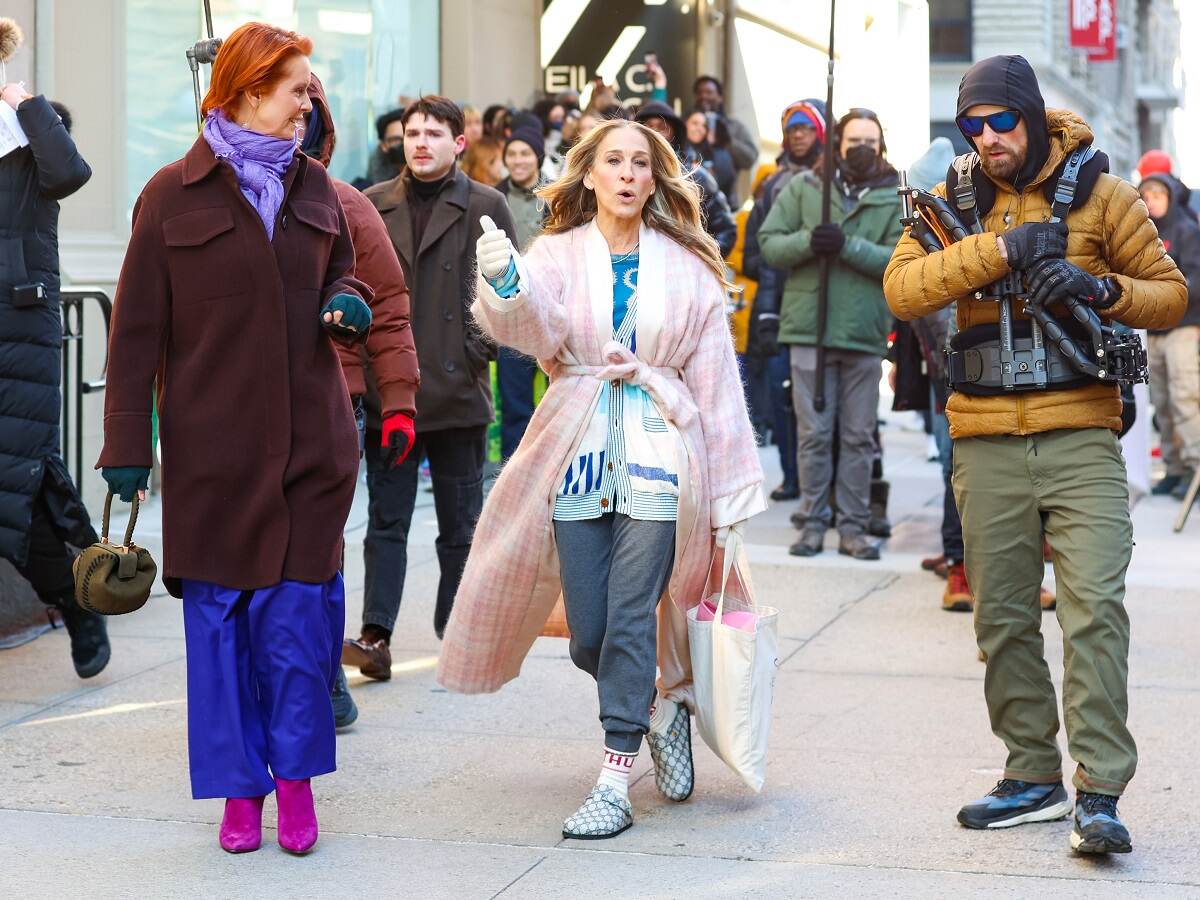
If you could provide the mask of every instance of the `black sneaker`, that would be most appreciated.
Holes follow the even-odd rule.
[[[1011,779],[1002,779],[991,792],[982,798],[963,805],[956,819],[966,827],[975,829],[1011,827],[1022,824],[1063,819],[1071,812],[1071,803],[1062,783],[1048,784],[1033,783]]]
[[[1074,811],[1074,825],[1070,838],[1070,845],[1077,853],[1100,854],[1132,852],[1130,834],[1117,815],[1117,797],[1080,791],[1077,795]]]
[[[111,647],[107,634],[105,616],[79,608],[73,597],[67,597],[57,604],[62,613],[62,617],[70,638],[72,661],[78,677],[86,679],[96,676],[108,665],[111,657]]]
[[[331,698],[335,720],[335,727],[340,728],[346,727],[354,723],[358,716],[358,710],[355,702],[349,691],[344,671],[338,664]]]

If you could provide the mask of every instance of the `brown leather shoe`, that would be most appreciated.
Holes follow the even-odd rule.
[[[371,640],[366,637],[355,639],[344,639],[341,658],[343,665],[357,667],[363,676],[382,681],[390,680],[392,661],[389,647],[383,639]]]
[[[947,558],[944,554],[933,557],[925,558],[921,560],[920,565],[921,569],[927,571],[934,571],[940,566],[945,566],[947,563]]]

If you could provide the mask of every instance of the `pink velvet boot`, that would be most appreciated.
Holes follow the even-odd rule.
[[[264,797],[252,798],[227,798],[219,835],[220,844],[223,849],[231,853],[251,852],[260,848],[262,836],[261,823]]]
[[[311,850],[318,837],[318,826],[309,779],[294,781],[275,777],[278,812],[278,842],[283,849],[293,853],[302,854]]]

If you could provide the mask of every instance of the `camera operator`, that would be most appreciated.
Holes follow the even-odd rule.
[[[1124,605],[1125,574],[1132,548],[1128,482],[1117,436],[1122,424],[1118,386],[1087,377],[1056,376],[1047,353],[1046,385],[996,385],[994,376],[961,375],[946,405],[953,447],[953,484],[964,533],[966,576],[975,595],[975,632],[987,664],[984,691],[993,731],[1009,748],[1003,778],[989,794],[962,807],[957,820],[967,827],[984,829],[1065,818],[1073,807],[1063,786],[1056,694],[1043,653],[1038,588],[1043,575],[1042,531],[1054,552],[1059,619],[1064,637],[1063,703],[1070,755],[1076,760],[1073,848],[1082,853],[1130,852],[1130,835],[1117,816],[1117,801],[1137,768],[1136,745],[1126,725],[1129,622]],[[1021,56],[996,56],[972,65],[959,84],[957,125],[979,154],[948,171],[958,186],[969,174],[982,231],[929,254],[909,232],[901,238],[883,279],[887,300],[898,318],[911,320],[957,302],[956,352],[995,358],[1001,304],[976,295],[1014,271],[1024,273],[1031,301],[1070,319],[1061,303],[1077,297],[1103,318],[1138,328],[1166,328],[1178,321],[1186,305],[1186,283],[1164,249],[1134,186],[1108,173],[1106,156],[1074,157],[1094,141],[1090,127],[1072,111],[1045,108],[1035,72]],[[1061,177],[1072,158],[1079,164],[1070,207],[1053,209]],[[1014,336],[1032,348],[1033,331],[1013,304]],[[942,184],[933,193],[953,197],[953,185]]]

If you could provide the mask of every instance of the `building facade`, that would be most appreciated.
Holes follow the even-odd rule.
[[[1047,106],[1071,109],[1087,120],[1096,135],[1096,145],[1109,155],[1113,173],[1129,179],[1143,150],[1157,147],[1174,152],[1173,110],[1183,102],[1177,0],[1116,0],[1116,60],[1090,61],[1085,50],[1070,47],[1067,0],[930,0],[930,95],[933,134],[949,137],[963,153],[969,149],[954,124],[958,84],[964,72],[974,61],[998,54],[1021,53],[1034,65]]]

